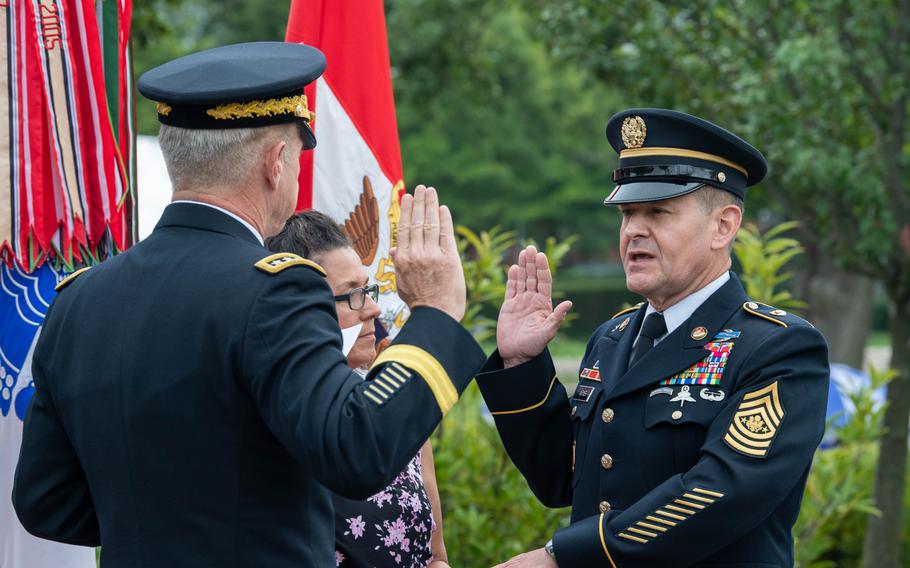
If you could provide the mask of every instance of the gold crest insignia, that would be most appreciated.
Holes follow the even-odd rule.
[[[645,141],[647,133],[647,129],[644,120],[639,116],[633,116],[625,118],[621,126],[621,134],[622,140],[626,148],[638,148],[642,147]]]
[[[785,413],[780,400],[777,381],[758,390],[745,395],[735,413],[724,439],[728,446],[745,456],[765,458],[784,417]]]

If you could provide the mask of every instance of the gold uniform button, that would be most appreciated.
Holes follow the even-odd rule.
[[[674,420],[679,420],[683,415],[682,411],[676,410],[671,414],[671,418]]]
[[[603,468],[608,470],[613,468],[613,458],[608,454],[604,454],[601,459],[601,463]]]
[[[605,501],[601,501],[599,504],[599,511],[602,513],[606,513],[610,511],[611,510],[611,506],[609,502]]]
[[[614,411],[610,408],[605,408],[602,412],[602,419],[604,423],[608,423],[612,422],[615,416]]]

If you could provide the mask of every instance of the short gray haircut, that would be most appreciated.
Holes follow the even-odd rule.
[[[718,207],[729,205],[733,205],[739,208],[741,212],[744,212],[744,200],[730,192],[708,185],[706,185],[696,191],[700,207],[705,214],[709,213]]]
[[[161,124],[159,135],[159,142],[174,191],[239,183],[247,178],[266,143],[284,134],[292,135],[287,125],[250,128],[218,129],[189,129]]]

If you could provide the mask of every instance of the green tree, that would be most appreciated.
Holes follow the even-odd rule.
[[[778,0],[763,2],[712,0],[649,2],[626,0],[527,0],[541,14],[543,36],[549,38],[557,55],[572,63],[586,66],[607,82],[621,81],[630,102],[647,106],[672,106],[712,119],[741,134],[761,148],[772,163],[772,172],[761,188],[767,204],[775,204],[779,215],[802,220],[801,239],[808,249],[833,258],[839,267],[867,275],[881,284],[889,297],[893,352],[891,365],[899,374],[890,387],[876,478],[875,499],[882,516],[870,516],[863,563],[865,567],[899,567],[902,498],[906,477],[908,422],[910,415],[910,130],[910,1],[884,0],[877,2]]]
[[[387,18],[399,129],[406,180],[437,185],[444,201],[452,206],[457,222],[476,227],[502,226],[520,236],[555,234],[560,239],[577,232],[582,237],[575,249],[600,252],[612,248],[619,217],[604,210],[600,204],[612,188],[611,173],[615,160],[604,139],[605,108],[619,108],[619,98],[614,89],[595,83],[590,74],[570,65],[557,65],[541,40],[533,37],[534,22],[515,2],[493,3],[483,0],[386,0]]]

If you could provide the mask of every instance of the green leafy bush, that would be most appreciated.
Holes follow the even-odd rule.
[[[493,337],[495,333],[496,317],[505,293],[507,269],[518,259],[506,255],[516,250],[518,242],[514,231],[502,231],[498,226],[486,231],[475,232],[464,226],[458,225],[456,229],[457,244],[461,256],[467,291],[467,309],[461,324],[481,343]],[[555,275],[557,269],[577,238],[573,235],[563,240],[559,240],[552,236],[547,237],[543,247],[536,247],[546,253],[551,272]],[[536,243],[530,240],[525,242],[525,246]],[[554,292],[554,297],[559,297],[558,293]]]
[[[780,235],[798,226],[797,222],[784,222],[762,234],[756,225],[749,223],[741,227],[734,244],[734,253],[741,267],[740,276],[749,297],[761,302],[781,308],[792,310],[796,308],[807,307],[804,302],[793,299],[789,291],[777,289],[779,286],[792,278],[792,272],[782,272],[785,264],[805,250],[796,239],[781,237]]]
[[[872,395],[875,390],[891,381],[896,374],[892,371],[881,372],[870,367],[871,385],[849,396],[856,409],[848,421],[836,430],[838,442],[836,447],[817,452],[814,459],[798,521],[794,529],[798,565],[802,567],[821,568],[859,565],[861,554],[866,515],[878,513],[873,505],[872,491],[878,444],[882,431],[882,419],[884,408],[876,408]]]

